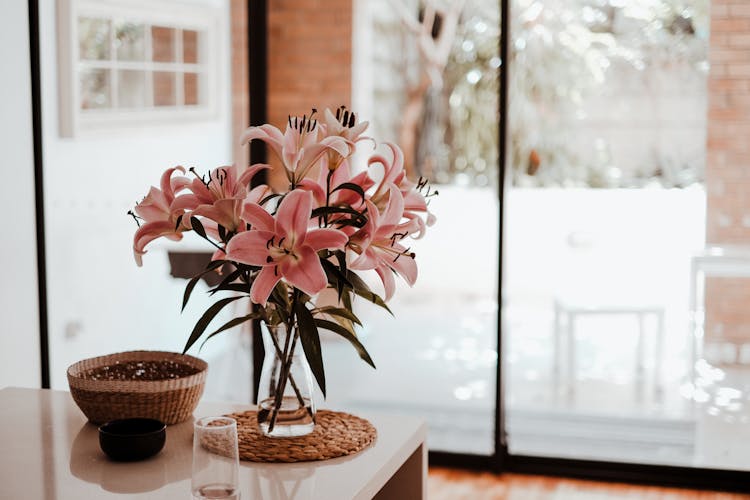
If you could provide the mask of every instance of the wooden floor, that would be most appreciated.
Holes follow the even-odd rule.
[[[469,472],[443,468],[430,467],[429,471],[428,500],[626,500],[749,500],[750,495],[740,494],[621,484],[514,474],[496,475],[484,472]]]

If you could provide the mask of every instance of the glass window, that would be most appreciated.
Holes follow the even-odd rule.
[[[726,62],[709,71],[709,54],[715,50],[728,57],[726,33],[714,35],[708,0],[643,2],[550,1],[516,0],[511,3],[512,22],[508,124],[510,134],[508,168],[510,183],[505,187],[504,296],[506,399],[508,443],[511,454],[726,469],[748,469],[742,436],[748,436],[748,373],[746,294],[750,252],[743,245],[743,204],[732,192],[737,182],[731,161],[723,166],[706,164],[708,131],[727,126],[721,113],[707,113],[710,80],[722,77]],[[733,141],[722,142],[721,155],[731,155]],[[708,179],[714,179],[716,189],[708,190]]]
[[[202,89],[213,78],[204,59],[207,50],[202,46],[209,42],[208,27],[200,28],[152,22],[143,11],[135,11],[126,19],[120,9],[116,15],[102,15],[97,9],[88,13],[87,2],[81,0],[78,5],[79,16],[75,19],[78,47],[70,77],[76,90],[70,96],[77,101],[74,108],[81,116],[79,122],[85,125],[89,119],[95,121],[107,115],[129,120],[137,119],[139,115],[153,117],[153,113],[171,113],[188,110],[192,113],[210,107],[216,99]],[[117,114],[119,110],[127,110],[127,114]],[[69,123],[70,117],[63,117],[64,122]]]
[[[79,50],[79,58],[82,60],[106,60],[110,59],[110,28],[111,24],[108,19],[81,17],[78,20]]]
[[[495,452],[494,426],[495,420],[498,322],[499,228],[498,168],[499,2],[477,1],[446,3],[436,12],[415,1],[405,2],[395,9],[386,1],[361,2],[354,33],[363,40],[353,58],[361,74],[354,77],[353,100],[362,104],[361,114],[370,120],[370,135],[401,145],[409,178],[426,178],[440,195],[430,198],[430,209],[438,219],[423,239],[412,242],[420,275],[413,289],[402,282],[389,303],[394,318],[375,309],[359,314],[363,324],[362,340],[378,366],[377,370],[335,362],[327,363],[325,369],[355,368],[355,373],[337,374],[336,379],[351,381],[341,392],[328,397],[344,400],[340,406],[359,411],[385,410],[417,415],[428,420],[430,450],[488,456]],[[323,349],[327,356],[349,356],[348,347],[333,341]]]
[[[175,62],[176,58],[175,43],[175,29],[171,28],[156,26],[151,27],[152,43],[152,60],[156,62]]]

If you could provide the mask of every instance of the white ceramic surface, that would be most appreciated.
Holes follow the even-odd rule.
[[[30,389],[7,388],[0,391],[0,438],[3,448],[0,458],[0,498],[57,499],[80,498],[189,498],[192,454],[192,421],[168,427],[165,447],[157,456],[141,462],[119,463],[110,461],[99,448],[97,428],[87,422],[68,392]],[[379,437],[374,445],[353,456],[324,461],[293,464],[260,464],[240,462],[240,479],[241,499],[285,499],[291,500],[397,498],[424,499],[427,468],[425,439],[427,426],[420,420],[408,417],[362,415],[375,425]],[[195,418],[247,409],[237,405],[218,403],[201,403],[194,413]]]

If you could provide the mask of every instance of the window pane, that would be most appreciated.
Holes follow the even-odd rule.
[[[152,37],[152,60],[156,62],[175,62],[175,29],[166,27],[153,26],[151,29]]]
[[[78,33],[80,57],[81,60],[106,60],[110,59],[110,21],[105,19],[91,18],[82,17],[78,19]]]
[[[172,72],[154,72],[153,77],[153,84],[154,106],[174,106],[176,103],[176,91],[175,80],[176,74]]]
[[[199,75],[196,73],[184,73],[184,105],[199,105]]]
[[[189,30],[183,30],[183,62],[193,64],[198,62],[199,38],[199,34],[197,31]]]
[[[749,321],[747,310],[750,251],[748,242],[747,151],[743,136],[736,133],[747,110],[741,107],[747,86],[744,60],[732,47],[735,25],[724,21],[707,1],[599,2],[588,0],[512,1],[513,31],[509,77],[509,182],[504,191],[504,299],[506,398],[509,450],[514,454],[713,468],[748,469],[746,442],[750,427]]]
[[[440,195],[430,199],[430,209],[438,219],[422,239],[408,242],[415,254],[420,274],[413,288],[397,278],[397,290],[388,303],[396,318],[361,302],[357,313],[363,325],[361,338],[378,367],[376,371],[344,361],[351,354],[346,346],[331,340],[323,349],[332,378],[349,383],[330,389],[329,402],[354,411],[389,411],[412,414],[428,420],[430,450],[487,455],[494,453],[494,417],[496,397],[499,206],[497,191],[498,146],[499,1],[443,2],[441,15],[426,14],[417,1],[403,2],[402,9],[389,9],[386,1],[361,2],[363,24],[354,30],[359,42],[355,43],[353,99],[365,107],[361,112],[371,123],[366,135],[401,145],[408,177],[415,181],[423,175]],[[450,49],[449,57],[438,62],[432,49],[435,36]],[[421,22],[425,25],[418,33],[406,27]],[[374,291],[383,289],[376,276],[371,282]]]
[[[142,24],[126,23],[117,23],[115,29],[115,45],[117,53],[117,59],[125,61],[143,61],[145,58],[145,26]]]
[[[110,91],[109,70],[99,69],[93,69],[80,72],[80,83],[81,109],[97,109],[108,108],[111,106],[110,97]]]
[[[121,108],[143,108],[146,104],[146,90],[145,83],[146,71],[122,70],[118,72],[118,106]]]

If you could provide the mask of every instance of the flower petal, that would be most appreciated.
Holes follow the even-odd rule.
[[[295,245],[301,245],[304,241],[312,209],[312,194],[308,191],[295,189],[287,194],[281,202],[276,215],[276,234],[293,240]]]
[[[173,195],[175,186],[173,183],[172,175],[175,170],[179,171],[184,174],[186,170],[180,166],[171,168],[167,169],[162,175],[160,180],[160,184],[161,190],[169,195]],[[177,181],[177,185],[181,184],[181,181]],[[175,180],[179,179],[179,177],[174,179]],[[183,177],[183,179],[187,179]]]
[[[271,168],[271,166],[267,164],[262,164],[258,163],[250,166],[242,172],[237,181],[239,185],[247,187],[254,176],[262,170]]]
[[[323,228],[319,229],[314,229],[307,232],[305,240],[305,245],[311,247],[316,252],[323,249],[336,249],[343,250],[348,240],[347,235],[338,229],[328,228]]]
[[[388,232],[392,232],[393,227],[399,224],[403,216],[404,208],[404,200],[399,190],[395,186],[391,186],[389,192],[389,197],[387,205],[383,214],[379,222],[380,226],[378,229],[378,233]]]
[[[400,255],[399,257],[387,264],[393,269],[412,287],[416,281],[418,273],[418,270],[416,262],[414,258],[408,255]],[[406,249],[401,250],[401,245],[393,245],[401,251],[406,251]]]
[[[392,271],[385,265],[381,265],[375,269],[380,278],[383,283],[385,292],[384,300],[387,301],[392,297],[395,291],[395,282]]]
[[[162,236],[167,236],[173,239],[178,240],[182,238],[182,234],[175,231],[174,223],[167,221],[155,221],[144,224],[138,228],[134,236],[134,243],[133,247],[135,260],[138,266],[142,266],[142,256],[146,253],[145,246],[152,241]]]
[[[326,154],[330,151],[334,151],[344,158],[348,158],[352,153],[354,149],[352,143],[339,136],[329,136],[316,143],[309,146],[300,151],[303,157],[297,159],[295,175],[297,179],[301,179],[305,177],[309,170]]]
[[[265,209],[256,203],[249,202],[251,203],[244,203],[241,214],[241,218],[255,229],[273,232],[275,229],[275,220]]]
[[[244,132],[240,138],[240,143],[245,144],[255,139],[261,140],[267,143],[278,157],[280,159],[282,159],[282,147],[284,136],[279,129],[269,124],[265,124],[258,127],[250,127]]]
[[[317,254],[310,246],[304,246],[296,250],[298,259],[287,258],[280,264],[279,269],[281,273],[288,283],[298,288],[309,295],[315,295],[327,286],[327,279]]]
[[[281,279],[281,275],[277,273],[275,266],[269,266],[263,268],[256,277],[251,287],[250,294],[252,302],[265,306],[272,290]]]
[[[228,259],[250,265],[259,266],[268,266],[267,257],[269,256],[268,243],[274,236],[273,232],[260,230],[251,230],[235,235],[228,243],[226,249]]]
[[[191,216],[204,216],[214,221],[229,230],[234,231],[237,229],[239,218],[239,207],[240,201],[235,199],[220,199],[215,201],[212,205],[200,205],[192,212]]]
[[[349,264],[349,268],[355,270],[370,270],[376,268],[378,265],[378,261],[377,257],[375,253],[371,248],[368,248],[363,252],[355,259]]]
[[[315,202],[319,207],[325,204],[326,197],[324,188],[319,183],[312,180],[308,178],[309,179],[304,179],[297,184],[297,188],[309,191],[314,194],[313,195]]]

